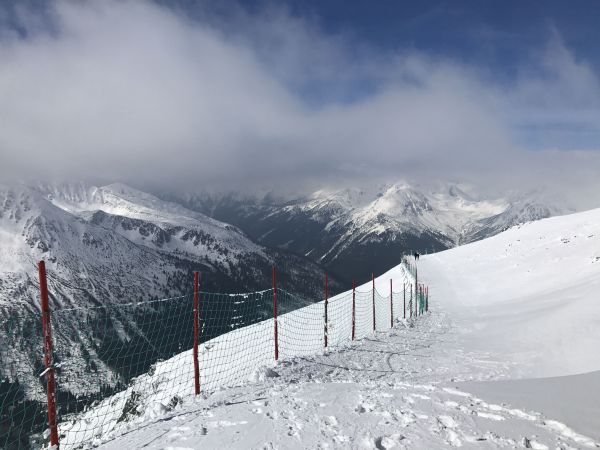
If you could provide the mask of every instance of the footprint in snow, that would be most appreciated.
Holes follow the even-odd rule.
[[[451,446],[458,447],[462,446],[462,443],[458,436],[458,434],[454,431],[450,429],[446,429],[446,440]]]
[[[371,404],[367,403],[362,403],[358,405],[355,410],[356,412],[361,413],[371,412],[374,410],[375,406]]]
[[[346,443],[350,442],[350,437],[346,435],[338,435],[333,438],[333,440],[337,443]]]
[[[437,417],[438,421],[444,428],[448,428],[452,429],[457,427],[457,423],[456,422],[452,417],[444,415],[442,415]]]
[[[335,416],[325,416],[324,421],[326,425],[330,427],[334,427],[338,425],[338,422]]]
[[[397,433],[387,436],[383,436],[375,439],[375,445],[377,449],[382,449],[386,450],[396,448],[400,445],[397,445],[404,439],[405,439],[403,435]]]

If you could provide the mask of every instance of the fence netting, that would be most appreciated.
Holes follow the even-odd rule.
[[[61,449],[82,448],[97,445],[140,423],[160,416],[195,398],[194,339],[194,292],[187,295],[167,299],[85,308],[59,309],[52,311],[51,320],[54,346],[53,367],[57,386],[56,401],[58,431]],[[404,283],[384,291],[381,285],[366,285],[327,299],[306,299],[279,288],[243,294],[198,293],[198,357],[200,392],[206,394],[225,387],[236,386],[256,379],[265,367],[273,366],[276,356],[281,359],[318,354],[393,326],[396,320],[413,318],[427,310],[427,294],[424,287],[415,288],[413,268],[404,262],[402,266]],[[31,361],[20,364],[15,352],[5,349],[1,350],[2,362],[13,364],[12,375],[0,383],[0,449],[39,448],[48,442],[48,428],[42,341],[39,314],[29,313],[26,321],[20,316],[1,320],[1,332],[16,339],[26,335],[31,345]],[[36,388],[25,392],[21,386],[25,379]],[[277,309],[277,328],[274,318]]]

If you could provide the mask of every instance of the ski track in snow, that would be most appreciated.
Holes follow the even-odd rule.
[[[404,448],[522,448],[547,449],[598,448],[599,444],[556,421],[550,420],[535,412],[518,410],[506,405],[489,404],[452,386],[454,381],[500,379],[511,371],[510,364],[494,361],[489,354],[462,351],[457,346],[460,330],[442,310],[436,309],[415,321],[398,321],[395,328],[317,356],[299,357],[280,362],[268,376],[254,378],[262,381],[244,386],[221,390],[187,404],[163,417],[146,423],[101,446],[104,450],[128,448],[153,449],[196,449],[200,448],[261,449],[305,448],[310,449],[349,448],[381,449]]]

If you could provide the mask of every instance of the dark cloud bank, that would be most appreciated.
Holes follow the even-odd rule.
[[[406,178],[467,181],[489,190],[542,187],[565,191],[584,200],[585,206],[599,206],[600,198],[595,192],[600,172],[600,152],[593,140],[600,135],[600,85],[597,74],[584,61],[576,59],[556,33],[549,32],[547,46],[539,50],[511,82],[497,82],[488,69],[407,50],[383,53],[356,43],[349,36],[324,34],[315,23],[292,16],[278,7],[250,14],[241,9],[227,18],[198,14],[193,19],[179,10],[146,1],[108,1],[96,2],[55,2],[44,13],[25,7],[11,11],[20,27],[3,26],[0,32],[0,179],[87,179],[94,182],[124,181],[146,187],[191,189],[212,188],[302,188]],[[542,145],[531,136],[544,136]]]

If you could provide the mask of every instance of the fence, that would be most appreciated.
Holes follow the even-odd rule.
[[[191,294],[169,299],[85,308],[49,310],[44,263],[40,262],[41,334],[38,342],[43,343],[44,366],[39,369],[39,389],[34,400],[10,381],[0,392],[0,449],[41,447],[47,443],[65,448],[80,448],[109,439],[127,428],[171,410],[201,394],[225,387],[239,385],[255,377],[258,369],[272,365],[279,359],[316,354],[393,326],[395,320],[415,318],[429,310],[429,288],[417,282],[417,269],[405,260],[395,281],[399,290],[394,292],[393,280],[389,279],[389,291],[383,294],[378,291],[375,279],[358,289],[353,282],[352,290],[330,298],[328,280],[325,275],[323,299],[312,304],[277,286],[276,273],[273,268],[273,286],[268,290],[242,294],[223,294],[200,291],[201,280],[196,272]]]

